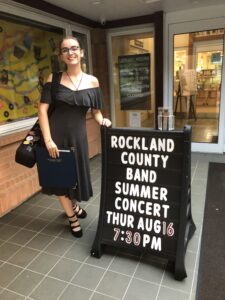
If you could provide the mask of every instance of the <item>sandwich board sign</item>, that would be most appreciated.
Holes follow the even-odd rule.
[[[191,126],[186,126],[182,131],[164,131],[144,129],[110,128],[102,127],[102,181],[100,211],[97,232],[91,251],[92,256],[100,258],[104,250],[104,245],[110,245],[116,247],[136,250],[168,259],[174,266],[175,279],[181,280],[187,276],[184,261],[187,244],[196,229],[191,214],[191,187],[190,183],[191,175],[190,165],[191,159]]]

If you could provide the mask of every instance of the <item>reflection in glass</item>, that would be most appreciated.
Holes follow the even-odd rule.
[[[175,121],[176,128],[182,128],[186,124],[192,125],[193,132],[192,137],[192,142],[218,143],[219,121],[220,104],[221,74],[223,59],[223,51],[224,29],[213,30],[184,34],[179,34],[174,36],[174,88],[173,92]]]

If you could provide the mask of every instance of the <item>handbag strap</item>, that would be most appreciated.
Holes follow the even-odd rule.
[[[51,102],[50,106],[48,110],[48,116],[50,116],[55,108],[55,99],[57,90],[61,79],[62,73],[63,72],[53,72],[51,88]]]

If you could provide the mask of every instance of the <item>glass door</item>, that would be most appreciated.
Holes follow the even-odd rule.
[[[111,109],[113,122],[113,126],[118,127],[146,127],[150,128],[154,127],[155,88],[154,75],[154,35],[153,31],[149,32],[144,32],[139,30],[139,32],[133,32],[113,33],[109,34],[110,63],[111,85],[111,99],[113,99]]]
[[[180,128],[186,124],[190,124],[193,130],[192,141],[192,151],[196,152],[221,153],[225,150],[225,87],[224,40],[225,20],[223,17],[219,18],[209,18],[198,20],[192,20],[193,16],[189,13],[188,18],[189,22],[184,22],[180,18],[175,22],[170,23],[168,28],[168,71],[167,76],[168,87],[167,91],[168,99],[167,104],[172,107],[176,116],[176,128]]]
[[[222,67],[223,61],[224,37],[224,29],[218,29],[216,30],[201,31],[182,34],[175,34],[173,41],[174,56],[173,83],[173,104],[176,123],[175,121],[176,128],[182,128],[186,124],[192,125],[192,141],[198,143],[208,143],[217,144],[219,135],[219,122],[221,98]]]

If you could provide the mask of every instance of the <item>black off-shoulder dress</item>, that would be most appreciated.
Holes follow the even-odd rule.
[[[99,87],[95,88],[91,88],[75,91],[59,83],[56,93],[55,91],[55,106],[54,110],[49,118],[49,122],[52,139],[56,144],[59,149],[68,148],[75,148],[76,160],[77,166],[78,184],[76,189],[46,187],[42,189],[42,192],[49,195],[66,196],[70,199],[75,199],[79,201],[87,201],[93,194],[90,177],[89,157],[88,152],[88,146],[86,130],[86,114],[89,108],[101,109],[103,105],[101,89]],[[46,83],[43,89],[40,102],[51,104],[51,83]]]

